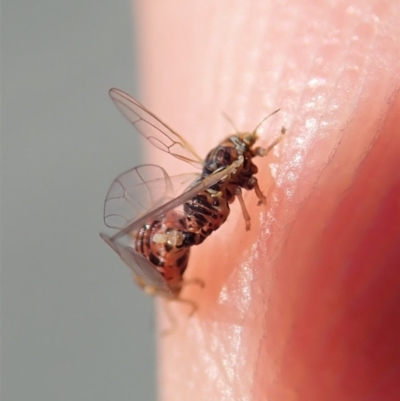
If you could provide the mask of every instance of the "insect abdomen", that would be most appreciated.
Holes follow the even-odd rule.
[[[203,192],[195,196],[184,204],[184,211],[186,215],[187,225],[187,232],[185,232],[185,246],[197,245],[203,242],[212,232],[217,230],[226,220],[230,212],[229,205],[222,193],[211,194],[208,190]]]
[[[171,287],[178,286],[182,280],[182,276],[186,268],[189,259],[190,249],[181,245],[173,244],[167,238],[173,238],[173,233],[182,233],[182,230],[186,229],[186,222],[172,211],[168,216],[162,219],[154,221],[145,225],[137,231],[134,237],[134,242],[135,250],[149,261],[162,275],[169,283]],[[155,240],[157,235],[162,238],[166,237],[165,241]]]

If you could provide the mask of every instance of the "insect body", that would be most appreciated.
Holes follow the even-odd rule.
[[[184,210],[186,215],[189,233],[185,233],[185,243],[190,246],[199,244],[226,221],[230,212],[229,204],[238,198],[246,224],[246,230],[250,230],[250,217],[242,197],[242,188],[249,190],[254,189],[259,200],[258,205],[265,203],[266,199],[259,187],[257,179],[253,176],[259,171],[252,159],[257,156],[265,156],[283,137],[279,137],[266,149],[258,147],[254,148],[257,137],[256,133],[258,126],[252,133],[238,133],[227,138],[216,147],[210,151],[205,160],[202,174],[197,180],[201,180],[217,171],[223,170],[235,163],[239,163],[239,167],[224,180],[219,181],[214,185],[198,194],[184,204]]]
[[[180,291],[186,283],[203,284],[198,280],[184,281],[182,277],[187,265],[190,251],[190,247],[184,244],[184,234],[187,229],[187,221],[184,212],[177,210],[183,203],[233,173],[240,164],[234,163],[228,168],[212,174],[194,185],[181,194],[181,187],[186,189],[193,178],[193,174],[186,174],[170,177],[162,167],[154,165],[142,165],[129,170],[118,176],[113,182],[106,197],[104,208],[104,220],[106,225],[120,230],[112,237],[102,234],[100,236],[106,241],[130,268],[138,285],[148,293],[188,303],[195,309],[193,303],[179,298]]]
[[[143,106],[127,94],[117,89],[110,89],[110,95],[120,111],[135,126],[137,130],[155,146],[177,158],[203,169],[199,175],[186,174],[170,177],[161,166],[145,165],[136,167],[118,176],[112,184],[105,201],[104,216],[106,225],[121,230],[111,238],[101,233],[102,238],[114,249],[132,270],[139,285],[148,292],[174,299],[178,299],[180,290],[185,283],[182,276],[186,268],[191,246],[199,244],[226,221],[230,211],[229,205],[237,197],[241,206],[246,224],[246,229],[250,229],[250,217],[246,209],[242,196],[242,188],[249,190],[254,189],[261,205],[266,200],[260,189],[256,178],[257,168],[252,159],[256,156],[264,156],[279,142],[280,137],[266,149],[254,147],[257,137],[256,131],[265,118],[252,133],[239,133],[230,136],[209,152],[204,162],[187,142]]]

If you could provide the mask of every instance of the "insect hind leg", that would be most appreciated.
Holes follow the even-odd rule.
[[[187,299],[183,299],[178,297],[176,298],[166,299],[166,302],[163,304],[167,319],[169,323],[169,327],[161,331],[161,336],[166,336],[170,335],[174,333],[178,326],[178,322],[173,312],[170,307],[170,302],[172,301],[182,303],[190,306],[191,310],[188,316],[188,318],[192,317],[195,312],[196,312],[198,308],[196,303]]]
[[[204,288],[205,286],[205,284],[203,280],[197,278],[193,278],[188,280],[183,280],[182,284],[182,288],[184,286],[191,285],[196,284],[194,285],[199,285],[200,288]]]
[[[192,317],[198,308],[197,304],[195,302],[185,298],[182,298],[178,295],[169,300],[173,301],[188,305],[192,308],[188,316],[189,318]],[[203,280],[196,278],[191,278],[193,279],[186,280],[182,280],[180,284],[179,293],[177,294],[179,294],[182,289],[183,288],[189,285],[197,285],[201,288],[205,288],[205,284]]]

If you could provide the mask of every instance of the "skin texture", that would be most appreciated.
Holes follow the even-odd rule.
[[[161,337],[159,343],[159,398],[164,401],[242,400],[342,400],[400,400],[400,183],[399,2],[382,0],[328,1],[235,1],[143,0],[136,5],[144,104],[184,136],[202,156],[234,129],[219,115],[226,112],[241,130],[252,130],[262,118],[277,108],[282,109],[261,126],[259,145],[266,146],[276,138],[283,124],[287,130],[286,138],[267,158],[257,159],[259,184],[267,198],[267,204],[259,207],[254,193],[245,193],[245,201],[252,219],[252,230],[247,233],[237,200],[226,224],[192,252],[185,278],[201,278],[207,286],[203,289],[188,285],[181,295],[198,303],[198,312],[188,320],[188,307],[176,304],[170,308],[176,322],[170,335]],[[171,174],[191,170],[188,166],[148,146],[150,161],[167,166]],[[160,328],[171,324],[162,311]]]

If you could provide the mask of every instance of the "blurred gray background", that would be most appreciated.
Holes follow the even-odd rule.
[[[1,299],[2,401],[50,401],[155,400],[155,371],[154,332],[152,301],[135,287],[128,270],[97,234],[104,229],[102,218],[103,201],[109,186],[116,175],[141,162],[139,141],[134,131],[118,112],[108,97],[107,90],[114,85],[138,96],[130,0],[48,0],[24,1],[4,0],[2,4],[1,29],[1,78],[2,82],[1,153]]]

